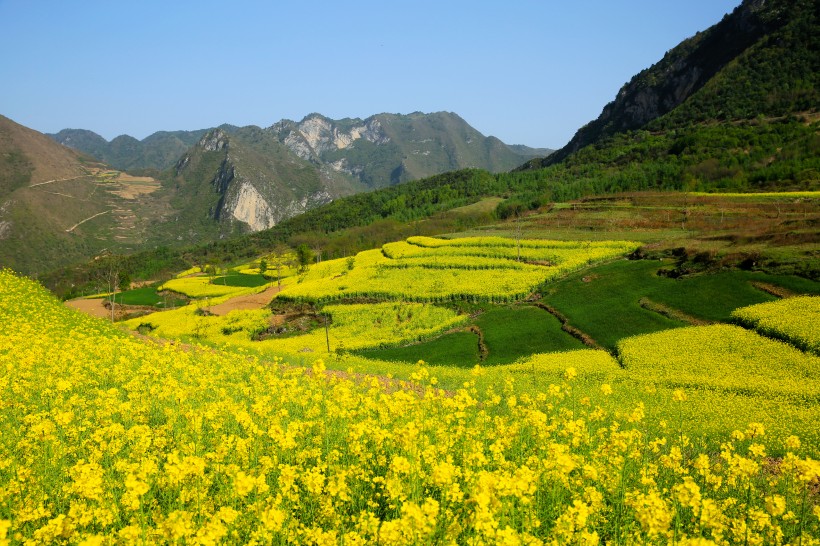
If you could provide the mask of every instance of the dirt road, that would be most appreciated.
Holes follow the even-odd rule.
[[[231,311],[239,309],[245,310],[260,309],[266,306],[280,290],[277,286],[273,286],[257,294],[239,296],[232,298],[221,304],[215,305],[209,308],[210,312],[216,315],[224,315]]]

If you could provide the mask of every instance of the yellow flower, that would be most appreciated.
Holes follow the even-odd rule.
[[[786,439],[784,443],[785,447],[791,450],[796,450],[800,448],[801,442],[798,436],[794,435],[789,435]]]
[[[696,512],[700,508],[701,500],[701,492],[699,487],[689,475],[684,478],[684,483],[674,486],[673,490],[676,500],[683,506],[691,508]]]
[[[8,520],[0,520],[0,546],[9,546],[10,542],[7,537],[8,531],[11,526],[11,522]]]
[[[397,474],[405,474],[409,473],[411,469],[411,465],[407,458],[400,456],[394,456],[391,463],[391,469]]]
[[[631,506],[635,512],[635,516],[642,529],[650,538],[654,538],[666,533],[672,521],[672,514],[667,504],[655,490],[648,493],[643,493],[639,492],[633,493],[627,497],[627,504]]]
[[[767,512],[772,516],[776,517],[780,516],[785,513],[786,506],[786,502],[784,497],[780,495],[772,495],[765,498],[765,507]]]

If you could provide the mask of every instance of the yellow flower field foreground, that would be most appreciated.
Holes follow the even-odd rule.
[[[819,544],[817,493],[820,465],[797,436],[774,442],[760,423],[752,423],[704,451],[682,434],[650,435],[643,402],[621,415],[604,410],[607,399],[621,395],[620,385],[600,382],[595,373],[618,372],[601,352],[579,352],[560,376],[550,375],[544,390],[518,391],[512,376],[496,384],[495,395],[484,394],[471,380],[457,390],[438,391],[427,367],[417,365],[411,385],[340,373],[327,375],[320,360],[309,371],[234,353],[145,342],[64,307],[34,283],[0,271],[0,371],[0,542],[33,544],[614,544]],[[557,372],[561,357],[552,355],[522,365]],[[577,400],[574,390],[582,377],[596,394]],[[674,407],[687,404],[685,392],[675,392],[667,402]],[[586,356],[598,361],[583,369]]]
[[[820,296],[800,296],[772,302],[763,303],[737,309],[732,313],[732,317],[742,324],[769,336],[785,340],[800,348],[820,355]]]

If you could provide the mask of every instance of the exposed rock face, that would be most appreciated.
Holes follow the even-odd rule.
[[[282,120],[269,128],[290,150],[300,157],[315,162],[320,161],[322,155],[328,151],[345,149],[351,146],[356,140],[363,139],[378,145],[387,144],[391,140],[385,133],[379,120],[373,117],[346,128],[334,121],[314,113],[298,123],[290,120]],[[336,171],[345,171],[341,166],[335,166]]]
[[[197,203],[185,202],[182,206],[192,205],[194,219],[204,204],[210,218],[239,231],[258,231],[270,228],[280,221],[332,200],[334,195],[328,190],[331,179],[320,175],[316,167],[296,158],[271,134],[258,128],[244,128],[231,135],[217,128],[205,134],[194,148],[177,162],[176,171],[179,185],[184,186],[183,195],[196,195]],[[318,125],[314,125],[310,138],[319,138]],[[207,179],[202,178],[203,173],[209,173]]]
[[[241,181],[237,189],[230,198],[226,199],[219,216],[229,215],[234,220],[247,224],[251,231],[258,231],[272,227],[276,222],[275,215],[269,204],[249,181]]]
[[[228,145],[228,136],[220,129],[216,129],[205,134],[197,145],[205,151],[213,152],[227,149]]]

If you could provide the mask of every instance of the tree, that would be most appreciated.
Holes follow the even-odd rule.
[[[94,259],[98,262],[97,275],[97,279],[101,281],[106,288],[110,298],[111,322],[115,322],[115,295],[120,283],[120,278],[121,258],[106,251]]]
[[[280,291],[281,289],[282,268],[290,265],[293,263],[290,259],[290,250],[282,245],[277,245],[270,256],[273,260],[273,266],[276,271],[277,281],[277,285]]]
[[[262,258],[259,263],[259,275],[264,276],[268,268],[268,263],[266,259]]]
[[[314,258],[313,252],[307,244],[303,243],[296,248],[297,261],[299,265],[300,272],[306,271]]]
[[[131,285],[131,278],[129,273],[125,270],[120,270],[118,274],[118,283],[121,290],[129,290]]]

